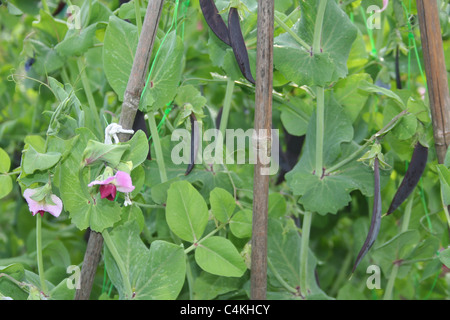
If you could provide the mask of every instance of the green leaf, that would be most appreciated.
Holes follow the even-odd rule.
[[[356,188],[354,181],[347,179],[345,175],[341,174],[326,175],[322,177],[316,176],[314,172],[315,168],[316,138],[316,115],[315,111],[311,117],[307,133],[303,152],[300,160],[293,170],[286,174],[286,180],[288,185],[295,195],[301,195],[299,202],[304,206],[306,210],[322,214],[335,213],[350,201],[349,192]],[[338,158],[342,153],[342,149],[341,145],[345,145],[353,139],[353,129],[350,121],[343,111],[342,107],[338,105],[332,96],[328,96],[326,101],[325,116],[325,126],[323,150],[323,163],[325,168],[330,167]]]
[[[364,106],[368,98],[367,94],[359,89],[359,84],[363,81],[369,82],[371,79],[369,74],[353,74],[344,79],[337,82],[334,87],[334,95],[337,101],[344,109],[344,111],[352,122],[355,122],[357,118]]]
[[[109,83],[118,96],[119,100],[122,101],[131,71],[137,46],[138,40],[137,27],[113,15],[109,18],[109,24],[106,30],[103,51],[103,65],[106,77]]]
[[[306,211],[316,212],[322,215],[329,213],[336,214],[338,210],[344,207],[350,202],[351,198],[349,194],[351,189],[355,187],[351,182],[346,180],[344,176],[326,176],[322,178],[312,174],[299,172],[291,176],[289,185],[294,193],[302,196],[299,201],[304,207]]]
[[[199,114],[201,112],[207,101],[205,97],[203,97],[198,89],[191,85],[188,85],[179,87],[177,91],[177,95],[175,99],[175,103],[180,106],[188,103],[192,105],[195,113]]]
[[[420,235],[418,230],[413,229],[405,231],[395,236],[391,239],[383,244],[379,246],[374,249],[372,255],[375,260],[380,265],[381,269],[385,275],[389,275],[390,271],[392,268],[393,262],[401,259],[405,259],[410,254],[414,247],[420,240]],[[409,265],[404,267],[410,267]]]
[[[133,291],[133,300],[171,300],[176,299],[181,290],[184,283],[186,268],[185,256],[183,248],[174,244],[159,240],[153,241],[149,250],[145,245],[140,238],[140,234],[139,227],[136,221],[130,221],[116,228],[111,233],[111,238],[118,253],[122,260],[125,269],[126,279],[123,279],[116,262],[108,249],[105,256],[106,269],[111,280],[119,292],[119,296],[123,299],[125,295],[123,281],[128,281]]]
[[[129,147],[129,145],[111,144],[106,144],[99,142],[95,140],[90,140],[88,143],[83,156],[83,160],[86,165],[90,165],[94,164],[98,161],[107,162],[110,166],[114,168],[118,165],[121,160],[123,154]]]
[[[87,170],[81,174],[83,181],[80,181],[80,176],[79,172],[84,152],[90,140],[94,139],[93,133],[86,128],[81,128],[77,130],[78,138],[74,144],[70,155],[62,162],[60,178],[60,191],[65,210],[69,213],[73,223],[81,230],[83,230],[89,227],[94,231],[101,232],[106,228],[113,226],[115,222],[120,221],[121,208],[118,202],[112,202],[106,199],[100,199],[99,193],[93,196],[86,194],[88,190],[87,186],[90,178],[87,174]]]
[[[286,201],[283,195],[279,193],[272,193],[269,195],[268,202],[268,216],[271,217],[276,218],[283,217],[286,213]]]
[[[0,279],[0,293],[5,296],[10,297],[17,300],[23,300],[27,299],[28,294],[25,292],[13,282],[5,276],[1,276]],[[23,265],[19,263],[15,263],[4,266],[0,266],[0,274],[5,274],[17,281],[23,281],[25,277],[25,270]]]
[[[268,229],[267,250],[269,265],[268,275],[269,283],[275,287],[284,288],[275,275],[274,271],[292,288],[297,288],[300,284],[300,258],[301,236],[290,219],[290,223],[284,224],[279,219],[269,218]],[[323,294],[317,283],[314,272],[318,261],[310,250],[308,252],[307,279],[308,285],[311,291],[310,295]],[[291,298],[295,297],[290,293]]]
[[[55,46],[56,51],[62,56],[68,57],[73,56],[79,56],[83,55],[86,51],[94,45],[95,34],[97,29],[97,24],[92,24],[87,27],[80,30],[75,29],[70,29],[66,34],[65,38],[59,43]]]
[[[0,149],[0,173],[8,173],[10,169],[11,162],[9,157],[7,153],[1,148]]]
[[[208,209],[205,201],[198,191],[187,181],[179,181],[172,184],[168,191],[166,211],[166,220],[171,230],[182,239],[191,242],[197,242],[201,237],[206,227],[208,219]]]
[[[219,295],[227,293],[231,291],[239,290],[242,285],[242,280],[239,278],[218,276],[202,271],[199,276],[195,279],[193,291],[194,299],[197,300],[211,300],[215,298]]]
[[[179,181],[179,178],[174,178],[162,183],[160,183],[156,185],[151,187],[151,196],[153,200],[156,204],[165,204],[167,201],[167,196],[168,190],[174,181]]]
[[[36,21],[33,21],[32,25],[37,32],[39,38],[45,41],[47,45],[51,46],[55,45],[64,39],[65,36],[68,29],[66,22],[58,19],[55,19],[52,15],[41,9],[38,16],[40,18]]]
[[[129,221],[135,221],[138,223],[140,232],[146,227],[145,220],[145,218],[140,207],[135,204],[122,208],[122,218],[120,223],[123,224]]]
[[[33,69],[40,75],[45,75],[50,74],[63,67],[65,61],[63,57],[61,57],[54,47],[50,47],[42,42],[38,40],[32,39],[25,40],[31,44],[32,44],[33,48],[36,53],[36,61],[33,65]]]
[[[310,120],[311,115],[314,109],[312,105],[304,102],[303,100],[295,98],[291,98],[291,102],[280,106],[279,108],[281,111],[281,120],[284,126],[289,133],[293,135],[300,136],[305,134]]]
[[[11,176],[3,175],[0,174],[0,199],[6,196],[11,192],[13,188],[13,184]]]
[[[397,139],[401,140],[405,140],[409,139],[416,134],[418,123],[416,116],[412,113],[408,113],[401,118],[392,129],[391,132]],[[403,110],[396,104],[388,103],[387,107],[385,107],[383,113],[384,119],[383,124],[387,125],[389,121],[390,121]]]
[[[251,209],[245,209],[239,211],[234,214],[230,221],[230,229],[231,231],[236,237],[241,238],[247,238],[251,237],[252,233],[252,214],[253,214]]]
[[[228,221],[234,212],[236,205],[234,198],[229,192],[224,189],[220,188],[214,188],[210,194],[210,199],[211,209],[212,213],[219,222],[225,223]]]
[[[406,107],[403,101],[397,94],[390,90],[376,85],[368,81],[364,81],[359,82],[359,84],[358,88],[361,90],[368,92],[386,95],[386,96],[394,101],[403,109]]]
[[[126,142],[119,144],[123,146],[128,146],[123,154],[122,159],[123,162],[131,161],[133,165],[132,167],[133,169],[143,163],[146,159],[148,154],[149,148],[148,140],[145,133],[141,130],[137,130],[131,139]]]
[[[57,152],[40,153],[37,151],[30,145],[26,151],[25,150],[25,155],[23,160],[22,167],[26,174],[31,174],[38,170],[46,170],[51,168],[57,164],[61,158],[61,153]]]
[[[450,170],[444,165],[440,164],[436,165],[436,166],[439,177],[441,189],[442,199],[444,205],[450,205]]]
[[[209,30],[209,38],[207,46],[210,58],[213,65],[222,68],[225,72],[227,76],[234,80],[238,80],[243,76],[236,61],[236,59],[232,49],[225,44],[213,34],[213,32]]]
[[[439,258],[442,263],[448,268],[450,268],[450,248],[447,248],[439,253]]]
[[[206,239],[199,244],[195,251],[195,259],[197,263],[203,270],[216,275],[230,277],[240,277],[243,275],[247,268],[243,259],[233,244],[227,239],[215,236]]]
[[[184,44],[180,37],[177,35],[176,31],[173,31],[167,35],[166,41],[160,45],[159,53],[154,62],[154,67],[150,76],[149,83],[141,105],[143,111],[147,112],[151,110],[157,110],[173,100],[176,94],[179,83],[181,79],[181,75],[184,65]]]
[[[322,52],[313,54],[297,42],[290,34],[286,32],[275,38],[274,51],[274,63],[276,68],[288,79],[299,85],[317,85],[324,86],[347,75],[347,60],[353,43],[356,38],[357,30],[345,14],[334,1],[328,1],[325,13],[325,18],[323,23],[322,44],[321,48]],[[300,6],[302,14],[301,19],[295,24],[291,30],[310,46],[312,46],[314,35],[314,29],[318,8],[319,2],[314,0],[300,1]]]

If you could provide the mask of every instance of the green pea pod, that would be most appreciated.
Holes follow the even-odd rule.
[[[230,39],[232,48],[236,58],[239,67],[243,75],[247,80],[253,84],[255,84],[255,81],[253,77],[251,72],[248,54],[244,38],[243,37],[241,29],[239,16],[238,12],[236,8],[232,7],[229,12],[228,25]]]
[[[373,209],[370,228],[368,234],[364,243],[358,255],[352,270],[353,274],[355,270],[364,257],[368,252],[374,243],[378,235],[380,229],[381,221],[382,206],[381,197],[380,177],[379,168],[379,161],[377,157],[374,160],[374,198]]]
[[[218,10],[213,0],[199,0],[200,6],[204,17],[208,25],[215,35],[222,41],[227,45],[232,46],[230,41],[228,28],[218,11]]]
[[[386,215],[393,213],[408,197],[416,187],[425,169],[428,157],[428,148],[424,146],[417,142],[410,163],[403,179],[391,203]]]

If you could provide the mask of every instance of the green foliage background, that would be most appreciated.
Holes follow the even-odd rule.
[[[105,125],[117,122],[139,35],[134,1],[119,6],[119,1],[72,1],[80,10],[81,29],[70,29],[65,9],[55,17],[44,10],[40,1],[9,0],[0,4],[0,275],[0,295],[20,299],[38,298],[35,222],[22,195],[25,188],[46,183],[51,176],[53,191],[64,200],[64,211],[58,219],[46,214],[43,221],[44,265],[52,299],[73,299],[74,292],[66,286],[68,265],[81,265],[86,247],[86,228],[105,233],[110,242],[105,246],[90,299],[249,299],[253,165],[197,165],[192,173],[185,177],[186,166],[170,162],[172,129],[189,127],[189,114],[194,113],[206,129],[215,127],[215,119],[234,80],[227,128],[248,130],[254,126],[254,88],[242,77],[232,51],[217,39],[204,21],[197,1],[165,1],[152,59],[154,66],[140,110],[154,113],[160,126],[161,145],[168,181],[163,181],[157,160],[147,160],[147,139],[141,131],[128,143],[109,148],[103,145]],[[437,166],[426,87],[415,1],[391,0],[387,11],[381,13],[380,29],[367,29],[367,7],[374,4],[382,8],[382,0],[329,1],[325,15],[321,52],[312,56],[295,38],[312,45],[317,8],[316,1],[275,0],[276,15],[290,31],[275,23],[273,124],[280,132],[283,151],[285,135],[307,136],[300,159],[281,184],[276,185],[277,175],[270,178],[268,260],[268,299],[383,299],[393,268],[397,265],[392,299],[446,299],[450,298],[449,227],[443,204],[450,205],[450,155],[446,164]],[[359,147],[406,108],[410,111],[380,141],[388,167],[382,170],[382,196],[384,213],[404,176],[416,140],[429,145],[430,155],[425,173],[410,199],[411,216],[406,230],[402,230],[407,202],[392,215],[383,218],[379,237],[350,280],[350,270],[369,229],[373,198],[373,170],[357,158],[321,179],[313,174],[316,153],[316,86],[325,87],[324,167],[328,170],[354,154]],[[132,161],[131,176],[136,189],[132,194],[133,206],[124,207],[122,196],[114,203],[85,192],[85,184],[96,178],[104,163],[120,169],[127,161]],[[253,75],[256,69],[256,0],[243,0],[241,28],[247,45]],[[308,251],[308,296],[300,296],[302,221],[305,211],[314,212]],[[447,68],[450,71],[450,7],[448,1],[438,0]],[[367,266],[378,265],[381,269],[381,289],[367,288]],[[398,47],[402,89],[396,88],[395,55]],[[226,11],[229,1],[217,0],[217,8]],[[141,0],[139,12],[142,20],[148,2]],[[47,1],[51,13],[57,6],[57,1]],[[78,168],[89,157],[95,163]],[[178,19],[172,25],[175,7]]]

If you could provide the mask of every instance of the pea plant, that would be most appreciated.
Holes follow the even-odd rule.
[[[146,18],[152,1],[57,0],[33,1],[9,0],[0,3],[0,103],[0,299],[74,300],[83,289],[91,300],[251,299],[253,194],[255,149],[251,146],[255,115],[258,5],[257,0],[163,0],[154,34],[148,30]],[[450,203],[450,154],[438,160],[419,20],[420,9],[413,0],[276,0],[274,4],[273,82],[272,143],[267,215],[267,299],[367,299],[448,299],[450,295],[449,207]],[[439,0],[438,6],[445,59],[450,69],[450,4]],[[100,235],[99,259],[91,272],[92,283],[84,282],[93,236]],[[145,80],[133,101],[129,87],[136,75],[134,65],[141,58]],[[130,128],[122,126],[130,101],[136,104]],[[153,41],[149,56],[142,57],[141,39],[149,36]]]

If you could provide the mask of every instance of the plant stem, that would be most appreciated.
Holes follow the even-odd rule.
[[[140,207],[145,208],[153,209],[157,209],[166,208],[162,205],[157,205],[140,203],[135,201],[133,201],[133,203]]]
[[[391,273],[389,277],[383,300],[392,300],[393,294],[393,289],[400,265],[400,263],[394,263]],[[409,199],[405,208],[402,225],[401,228],[401,232],[404,232],[408,230],[410,220],[411,216],[414,197],[413,193]]]
[[[293,37],[299,44],[305,48],[305,50],[309,52],[311,50],[311,46],[309,45],[295,33],[292,29],[287,26],[283,20],[281,20],[275,13],[274,18],[274,19],[278,25]]]
[[[315,175],[322,178],[323,170],[323,153],[324,131],[324,111],[325,107],[324,98],[324,88],[319,86],[318,86],[316,91],[317,99],[316,134],[316,156]],[[316,18],[315,24],[313,46],[313,53],[316,54],[321,52],[321,42],[325,9],[326,9],[327,0],[320,0],[318,11]]]
[[[324,119],[325,115],[324,114],[325,109],[324,96],[324,87],[317,87],[317,102],[316,125],[316,156],[315,171],[315,175],[321,178],[323,174],[323,155],[324,133],[324,129],[325,131],[324,124],[325,120]]]
[[[140,5],[139,0],[134,0],[135,13],[137,29],[138,31],[138,37],[140,36],[142,28],[142,20],[140,12]]]
[[[46,0],[43,0],[41,1],[42,5],[43,8],[46,13],[51,14],[51,12],[50,11]]]
[[[402,117],[408,113],[408,110],[404,110],[396,116],[382,129],[373,135],[372,135],[370,139],[366,141],[366,143],[361,146],[354,152],[346,158],[341,161],[335,165],[328,169],[327,169],[325,173],[327,174],[337,170],[350,162],[354,159],[367,147],[377,138],[384,134],[391,129],[396,122]]]
[[[222,224],[217,228],[204,237],[199,240],[195,243],[191,245],[191,246],[184,250],[184,253],[187,254],[193,250],[202,242],[215,234],[222,229],[227,225],[227,223],[223,223],[225,224]]]
[[[106,245],[113,257],[120,271],[124,288],[125,299],[131,299],[132,297],[133,292],[127,274],[125,266],[122,259],[115,246],[114,243],[107,230],[104,230],[102,233],[104,241]]]
[[[384,295],[383,300],[392,300],[392,294],[393,288],[397,274],[398,274],[399,264],[397,263],[395,263],[392,268],[392,269],[387,285],[386,290]]]
[[[235,85],[235,81],[230,78],[227,78],[227,85],[226,90],[223,107],[222,115],[219,129],[222,136],[222,142],[223,142],[225,138],[225,134],[228,122],[229,115],[231,107],[232,102],[232,98]]]
[[[46,296],[47,292],[47,287],[45,282],[44,269],[43,263],[42,246],[42,218],[39,212],[36,215],[36,230],[37,260],[38,270],[41,286],[42,291]]]
[[[193,300],[194,298],[193,293],[194,279],[191,266],[189,262],[189,259],[187,255],[186,256],[186,278],[188,283],[189,299],[189,300]]]
[[[312,219],[312,212],[305,212],[303,218],[302,233],[301,242],[300,265],[300,286],[301,292],[304,297],[308,294],[309,287],[308,286],[308,272],[307,268],[308,262],[308,257],[309,243],[310,231]]]
[[[163,183],[167,181],[168,180],[165,166],[163,154],[156,123],[155,118],[154,112],[150,112],[149,114],[148,112],[148,120],[152,138],[154,144],[156,156],[156,159],[160,173],[161,182]]]
[[[269,258],[267,261],[268,262],[268,266],[271,271],[274,275],[275,277],[285,289],[294,294],[298,294],[298,291],[287,283],[281,276],[271,262]]]
[[[328,0],[320,0],[318,11],[316,18],[315,25],[314,33],[313,48],[313,52],[314,54],[322,52],[321,51],[321,42],[323,26],[324,15],[327,3]]]
[[[90,85],[89,80],[86,75],[83,65],[82,58],[78,58],[77,61],[78,70],[80,74],[82,83],[88,102],[90,109],[91,116],[93,117],[94,122],[98,132],[99,129],[100,131],[100,136],[101,134],[101,129],[102,127],[95,102]]]

